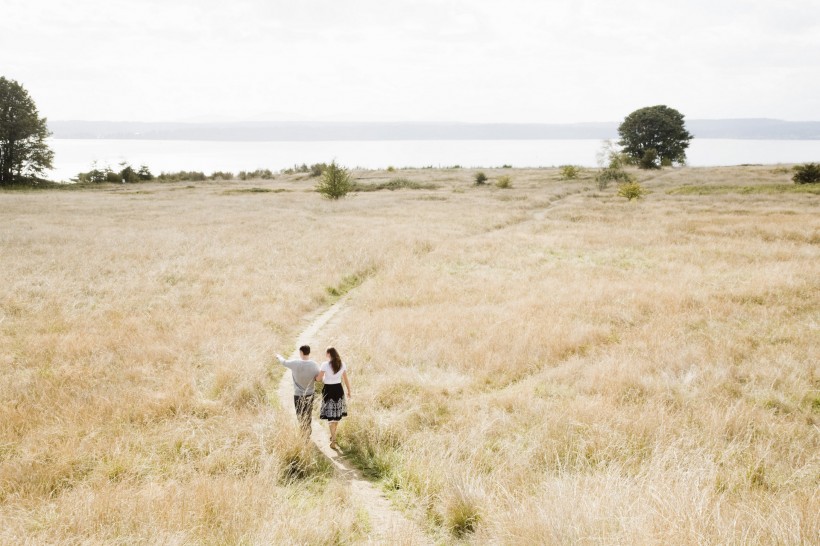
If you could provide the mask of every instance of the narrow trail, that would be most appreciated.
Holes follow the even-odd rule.
[[[337,478],[349,486],[353,498],[367,511],[370,527],[365,543],[380,544],[427,544],[431,543],[419,526],[408,519],[391,505],[385,495],[340,453],[330,448],[329,432],[326,426],[313,418],[310,441],[330,460],[336,471]],[[298,358],[298,346],[315,344],[315,337],[333,318],[341,310],[348,298],[345,296],[312,321],[297,338],[294,352],[291,358]],[[296,419],[293,398],[293,387],[292,376],[289,370],[285,370],[280,381],[278,389],[278,397],[283,410]],[[344,434],[344,425],[340,424],[340,434]],[[317,398],[321,395],[317,391]]]
[[[310,439],[323,455],[327,457],[335,469],[337,478],[349,485],[352,496],[367,512],[370,524],[370,530],[365,542],[371,544],[433,544],[433,540],[423,532],[420,526],[410,520],[392,506],[384,494],[339,452],[330,448],[329,432],[326,425],[313,418]],[[299,358],[298,347],[302,345],[315,345],[317,335],[343,308],[349,297],[346,295],[310,322],[297,338],[294,351],[290,358]],[[288,369],[284,371],[278,387],[278,396],[280,405],[287,414],[296,419],[293,401],[293,389],[292,376]],[[531,213],[523,220],[514,224],[543,220],[546,216],[547,210],[583,194],[583,189],[558,196],[550,201],[545,208]],[[487,232],[481,232],[470,236],[484,236]],[[340,425],[340,434],[344,434],[344,425]],[[317,391],[317,398],[321,395]]]

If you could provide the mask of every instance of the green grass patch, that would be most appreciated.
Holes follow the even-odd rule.
[[[353,192],[369,192],[385,190],[393,191],[401,189],[428,190],[437,189],[437,185],[430,183],[425,183],[413,181],[405,178],[395,178],[386,182],[366,184],[355,182],[353,188]]]
[[[735,193],[740,194],[771,194],[794,193],[807,193],[820,195],[820,185],[776,184],[762,184],[758,185],[689,185],[676,188],[666,192],[671,195],[714,195]]]
[[[327,286],[326,290],[330,304],[333,303],[361,284],[370,276],[374,273],[374,269],[365,269],[345,276],[334,286]]]

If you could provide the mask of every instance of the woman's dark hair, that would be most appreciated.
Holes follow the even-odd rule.
[[[328,347],[327,352],[330,356],[330,364],[334,374],[338,373],[342,366],[342,362],[340,357],[337,351],[334,347]]]

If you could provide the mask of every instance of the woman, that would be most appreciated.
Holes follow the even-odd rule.
[[[351,388],[347,373],[346,367],[335,348],[331,347],[326,350],[328,360],[321,365],[316,381],[323,382],[322,399],[320,419],[328,420],[330,429],[330,445],[331,449],[337,449],[336,434],[338,422],[347,415],[347,407],[344,390],[341,384],[343,380],[347,390],[347,399],[352,397]]]

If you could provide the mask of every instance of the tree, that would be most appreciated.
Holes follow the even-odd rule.
[[[35,181],[46,170],[52,168],[53,154],[45,141],[52,134],[48,131],[46,118],[40,118],[35,104],[25,89],[15,81],[0,77],[0,185],[8,185],[16,183]]]
[[[325,197],[332,200],[337,200],[345,196],[352,190],[354,186],[346,169],[336,164],[335,160],[324,169],[319,182],[315,189]]]
[[[623,146],[623,151],[642,168],[658,168],[676,163],[684,164],[686,157],[685,151],[693,137],[684,127],[684,116],[676,110],[663,105],[658,105],[637,110],[627,116],[619,127],[618,132],[621,139],[618,144]]]

